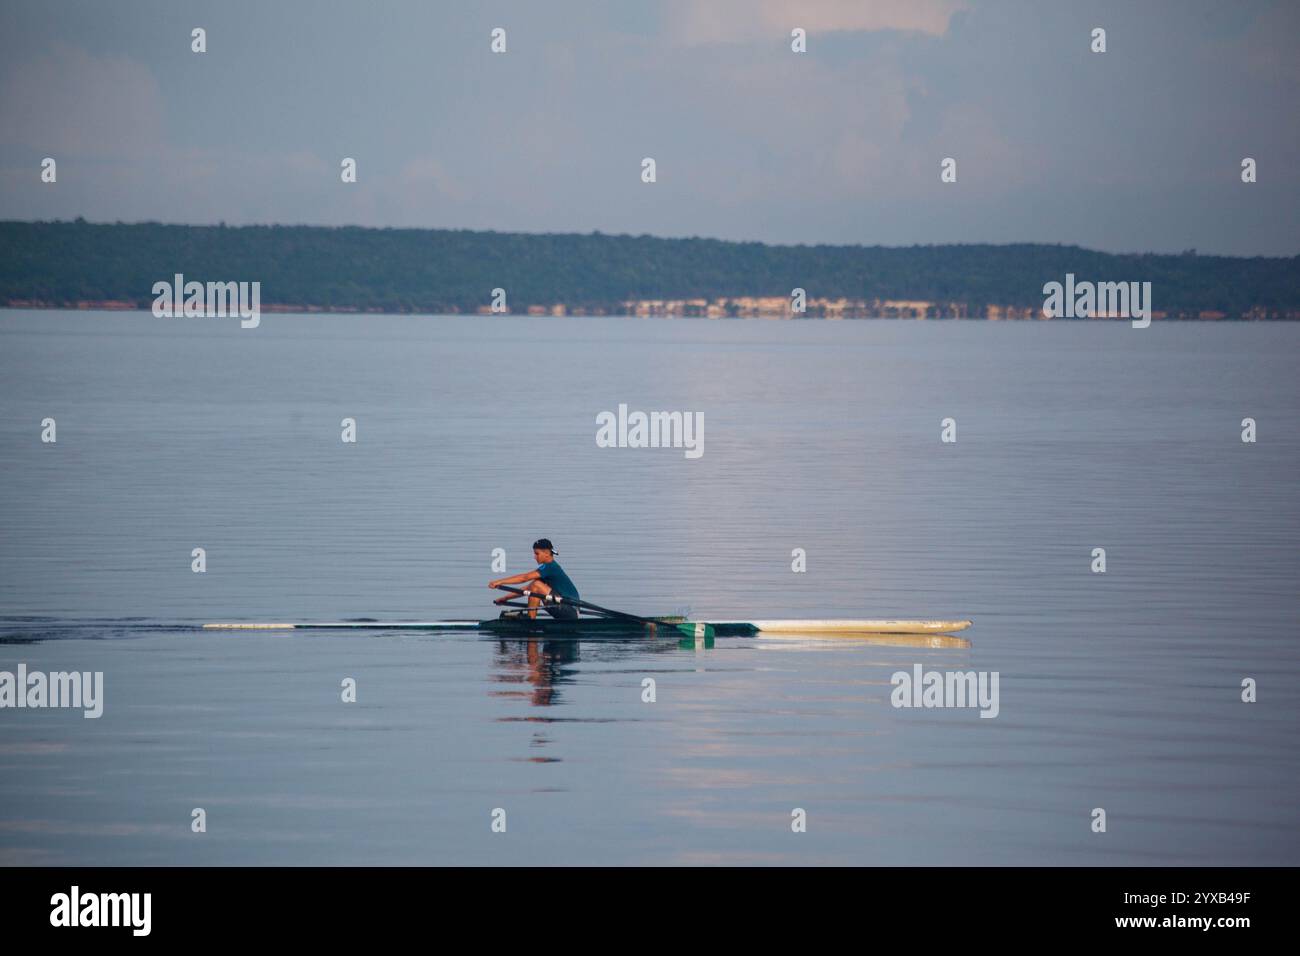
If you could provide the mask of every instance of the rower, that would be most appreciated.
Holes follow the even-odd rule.
[[[556,552],[550,539],[542,538],[533,543],[534,558],[538,563],[538,569],[489,582],[488,587],[495,590],[502,585],[526,585],[528,593],[529,617],[535,619],[537,607],[542,606],[544,597],[552,595],[571,601],[580,601],[580,596],[574,584],[555,559]],[[572,604],[546,602],[545,609],[552,617],[565,620],[578,619],[578,608]],[[506,604],[514,595],[507,595],[495,600],[497,605]]]

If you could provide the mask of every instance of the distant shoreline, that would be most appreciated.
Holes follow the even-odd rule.
[[[381,309],[331,308],[317,306],[275,304],[260,306],[263,313],[293,315],[345,315],[423,318],[450,317],[479,317],[489,319],[571,317],[642,318],[712,320],[817,321],[915,321],[1130,322],[1131,318],[1122,316],[1098,316],[1087,318],[1051,318],[1040,315],[1015,314],[989,315],[951,315],[931,316],[909,315],[853,314],[835,316],[778,314],[726,315],[660,314],[640,314],[630,311],[596,312],[576,311],[570,312],[536,311],[499,313],[446,310],[394,312]],[[83,302],[69,305],[17,302],[0,303],[0,309],[8,310],[91,312],[151,313],[151,306],[119,301]],[[1240,322],[1300,321],[1300,312],[1291,312],[1280,316],[1170,315],[1156,311],[1152,317],[1155,321],[1233,323]]]
[[[1051,320],[1042,315],[1048,283],[1148,287],[1150,318],[1157,320],[1300,320],[1300,258],[1199,256],[1193,249],[1177,255],[1104,253],[1073,246],[1039,244],[914,246],[780,246],[706,239],[592,234],[526,234],[453,230],[294,226],[190,226],[143,223],[94,224],[80,219],[70,222],[0,222],[0,308],[147,311],[154,301],[153,285],[179,276],[202,283],[257,282],[263,313],[544,315],[731,318]],[[1110,318],[1127,319],[1121,310],[1111,310]]]

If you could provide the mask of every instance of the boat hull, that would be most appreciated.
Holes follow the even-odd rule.
[[[503,618],[480,622],[479,631],[508,636],[572,637],[580,638],[619,637],[661,637],[677,639],[683,636],[712,637],[713,633],[711,626],[700,622],[688,622],[681,618],[662,618],[650,623],[626,620],[593,618],[580,618],[576,620],[540,618],[534,620],[515,618]]]
[[[853,619],[731,621],[694,622],[678,617],[663,617],[644,622],[632,619],[587,617],[574,620],[540,617],[535,620],[519,617],[510,617],[481,621],[384,622],[368,620],[336,622],[218,623],[202,625],[205,630],[245,630],[268,631],[306,630],[378,630],[477,631],[506,636],[595,638],[606,637],[743,637],[761,634],[775,636],[858,637],[877,635],[942,635],[962,631],[972,624],[967,620],[887,620]]]
[[[822,619],[818,620],[763,620],[751,622],[713,622],[719,633],[724,633],[721,629],[733,623],[741,623],[763,633],[822,635],[851,634],[938,634],[959,632],[971,626],[971,620],[918,620]]]

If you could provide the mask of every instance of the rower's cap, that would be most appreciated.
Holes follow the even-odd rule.
[[[545,538],[541,538],[534,542],[533,549],[538,549],[550,551],[554,554],[558,554],[558,551],[554,547],[549,539]]]

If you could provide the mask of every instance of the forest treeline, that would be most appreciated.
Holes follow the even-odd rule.
[[[989,306],[1033,307],[1043,303],[1042,285],[1072,273],[1081,281],[1152,281],[1154,308],[1172,314],[1224,313],[1224,317],[1300,317],[1300,256],[1287,258],[1138,254],[1110,254],[1071,246],[1038,244],[909,246],[779,245],[695,238],[677,239],[605,234],[526,234],[455,230],[293,226],[194,226],[151,223],[91,223],[81,220],[44,222],[0,221],[0,304],[62,306],[100,302],[151,304],[153,284],[181,272],[188,281],[260,281],[262,306],[288,305],[343,310],[399,312],[480,311],[490,304],[493,289],[504,288],[511,311],[562,304],[570,311],[619,312],[628,300],[787,296],[797,287],[816,299],[911,300],[964,304],[973,317]]]

